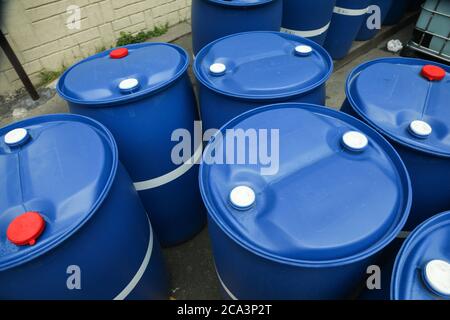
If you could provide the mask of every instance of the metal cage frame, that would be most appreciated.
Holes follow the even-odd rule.
[[[443,52],[450,40],[450,29],[447,36],[447,37],[431,32],[429,28],[435,16],[442,16],[446,17],[449,21],[450,26],[450,15],[437,11],[437,9],[441,3],[442,0],[438,0],[433,10],[425,7],[425,3],[421,5],[423,11],[428,11],[431,15],[424,30],[416,25],[415,27],[413,39],[409,41],[407,46],[412,49],[421,53],[429,55],[435,58],[450,62],[450,56]],[[443,43],[439,51],[434,50],[427,46],[427,43],[430,44],[432,37],[437,37],[445,41]]]

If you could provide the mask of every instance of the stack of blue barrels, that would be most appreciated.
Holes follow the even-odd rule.
[[[353,298],[418,299],[450,299],[450,182],[450,67],[420,59],[386,58],[363,63],[351,72],[346,83],[346,99],[340,112],[325,107],[326,83],[333,71],[333,60],[345,57],[354,39],[366,31],[371,6],[377,4],[391,21],[399,20],[408,6],[406,1],[390,12],[391,1],[324,1],[320,7],[312,1],[284,1],[284,14],[281,0],[193,0],[192,12],[194,55],[193,71],[198,83],[199,110],[187,71],[190,63],[188,52],[176,45],[164,43],[135,44],[98,53],[71,66],[60,78],[56,90],[68,103],[71,114],[48,115],[20,121],[0,129],[0,168],[5,178],[0,180],[0,299],[167,299],[169,283],[160,247],[174,246],[192,238],[208,223],[216,271],[225,299],[349,299]],[[382,288],[367,289],[367,270],[376,265],[383,266]]]
[[[198,54],[202,48],[220,38],[237,33],[253,31],[280,31],[309,39],[326,48],[329,52],[332,58],[336,60],[344,58],[348,53],[354,40],[364,41],[373,38],[378,32],[383,24],[388,25],[394,25],[401,20],[408,8],[418,9],[419,1],[399,0],[363,0],[359,1],[343,0],[321,0],[319,6],[315,0],[221,0],[193,0],[192,7],[192,37],[194,57]]]

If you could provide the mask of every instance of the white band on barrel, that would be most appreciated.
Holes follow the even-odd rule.
[[[140,267],[135,275],[125,288],[113,299],[115,300],[123,300],[129,295],[139,282],[144,274],[147,268],[150,261],[153,249],[153,232],[150,220],[147,215],[149,226],[149,233],[150,233],[148,245],[146,253]]]
[[[178,167],[174,170],[162,176],[144,181],[134,183],[135,189],[138,191],[142,191],[159,187],[168,183],[178,178],[184,174],[194,165],[195,165],[200,158],[202,154],[203,147],[201,144],[196,150],[193,156],[187,161]]]
[[[368,12],[368,8],[360,9],[349,9],[335,6],[333,10],[334,13],[349,16],[359,16],[364,15]]]
[[[329,29],[330,23],[330,21],[328,24],[321,28],[313,30],[306,30],[302,31],[298,30],[294,30],[285,28],[281,28],[281,32],[282,32],[299,36],[307,38],[318,36],[324,33]]]

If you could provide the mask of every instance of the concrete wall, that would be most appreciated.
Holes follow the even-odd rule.
[[[191,0],[0,0],[0,26],[34,84],[39,82],[39,72],[44,69],[51,70],[59,70],[64,65],[68,66],[75,61],[92,54],[104,47],[108,48],[114,45],[121,31],[136,33],[142,30],[151,30],[155,27],[166,24],[173,25],[190,18],[190,10]],[[0,95],[7,95],[22,87],[21,83],[11,65],[0,49]],[[68,7],[74,5],[79,7],[80,20],[79,29],[73,18],[77,11],[67,11]]]

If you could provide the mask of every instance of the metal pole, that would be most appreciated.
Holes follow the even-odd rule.
[[[8,59],[12,65],[23,84],[25,88],[33,100],[39,100],[39,95],[28,76],[22,66],[7,40],[2,31],[0,29],[0,46],[3,50]]]

